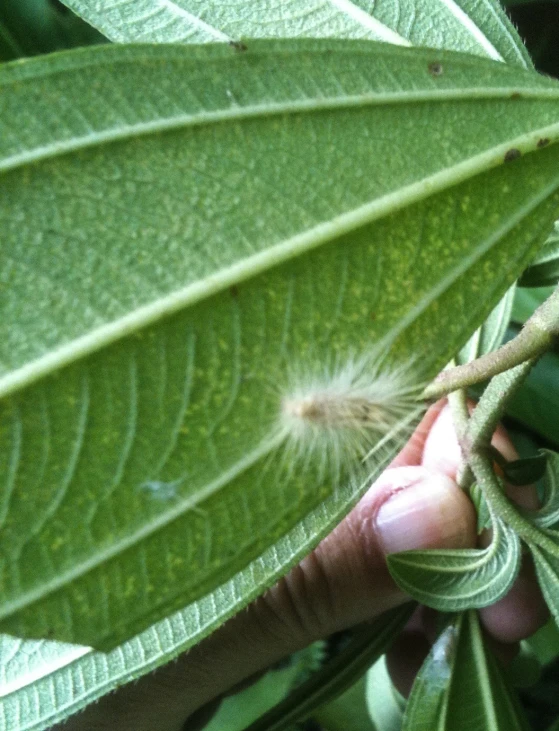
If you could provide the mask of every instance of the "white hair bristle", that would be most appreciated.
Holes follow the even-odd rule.
[[[421,388],[415,379],[413,365],[387,366],[373,354],[359,357],[351,357],[343,363],[325,369],[318,375],[291,372],[281,399],[279,427],[285,435],[289,458],[295,461],[316,462],[323,477],[330,475],[335,481],[344,473],[351,475],[362,474],[364,467],[372,472],[371,464],[367,467],[366,462],[380,457],[391,441],[408,434],[423,408],[418,399]]]

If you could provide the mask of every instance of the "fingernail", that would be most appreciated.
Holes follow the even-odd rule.
[[[475,544],[475,522],[473,508],[469,500],[452,479],[442,474],[433,474],[405,489],[393,493],[377,512],[376,525],[380,544],[386,554],[421,548],[432,548],[463,547]]]

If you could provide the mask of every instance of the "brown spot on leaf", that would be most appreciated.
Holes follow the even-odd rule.
[[[513,100],[517,100],[522,98],[522,96],[520,92],[514,92],[510,95],[510,99]]]
[[[429,73],[434,77],[440,77],[443,73],[443,68],[442,64],[438,61],[434,61],[428,64],[428,69]]]
[[[550,143],[550,139],[548,138],[540,138],[537,143],[537,147],[540,148],[542,148],[546,146]]]
[[[238,287],[236,285],[232,285],[229,289],[231,296],[235,299],[238,297],[239,291]]]
[[[504,158],[504,162],[510,162],[517,159],[521,157],[521,152],[519,149],[515,148],[511,148],[505,153]]]
[[[243,42],[239,41],[231,40],[229,44],[235,51],[240,52],[244,52],[248,50],[248,47]]]

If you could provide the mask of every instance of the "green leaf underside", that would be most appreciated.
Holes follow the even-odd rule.
[[[477,731],[484,728],[493,731],[529,731],[529,726],[518,703],[507,686],[492,654],[486,650],[476,612],[470,611],[456,618],[439,636],[416,678],[406,709],[402,731]]]
[[[392,343],[392,360],[405,362],[421,351],[421,379],[433,375],[487,314],[528,261],[556,216],[559,150],[553,145],[497,168],[511,146],[526,153],[556,135],[557,86],[549,80],[498,64],[440,53],[443,75],[431,76],[432,53],[357,43],[257,43],[242,54],[230,48],[99,48],[3,67],[1,120],[26,120],[0,135],[4,174],[0,215],[6,243],[1,253],[3,326],[0,353],[3,366],[0,461],[5,480],[0,504],[3,630],[24,636],[49,636],[108,647],[227,581],[330,495],[333,487],[306,474],[288,475],[273,437],[287,365],[312,374],[334,360],[368,351],[374,342]],[[288,560],[275,567],[276,574],[309,549],[359,495],[354,486],[292,543]],[[503,115],[503,123],[488,130],[486,116]]]
[[[476,54],[529,68],[532,62],[516,31],[499,3],[493,0],[442,0],[411,0],[397,6],[391,2],[347,1],[318,2],[306,0],[262,7],[260,0],[228,4],[205,2],[202,8],[189,0],[168,1],[150,0],[125,4],[106,0],[93,6],[82,0],[69,0],[68,5],[116,41],[188,42],[193,43],[267,37],[322,37],[375,39],[401,45],[426,46]],[[479,331],[475,332],[460,354],[459,362],[464,362],[498,347],[509,319],[509,298],[505,297]]]
[[[390,1],[369,0],[318,2],[314,0],[302,0],[262,6],[261,0],[235,2],[226,4],[206,2],[202,6],[189,0],[168,1],[154,0],[126,3],[109,0],[93,5],[82,0],[69,0],[68,5],[115,41],[147,42],[181,42],[198,43],[246,38],[332,37],[336,38],[375,39],[401,45],[425,46],[472,53],[528,68],[533,64],[516,31],[497,0],[413,0],[397,5]],[[506,297],[479,330],[475,332],[458,359],[461,363],[498,346],[508,319],[508,301]]]
[[[553,555],[550,551],[530,543],[530,548],[532,553],[540,587],[550,611],[559,627],[559,540],[557,546],[557,551]],[[556,541],[558,537],[556,533]]]
[[[391,574],[401,588],[421,603],[439,610],[451,612],[483,607],[493,603],[506,594],[517,576],[521,557],[520,542],[515,532],[498,519],[493,519],[493,540],[486,549],[440,549],[425,551],[412,551],[389,555],[387,561]]]
[[[201,3],[194,0],[135,0],[131,2],[108,0],[92,3],[87,0],[63,0],[65,4],[101,30],[108,37],[117,42],[165,42],[200,43],[238,40],[242,38],[264,38],[328,37],[385,41],[394,44],[438,47],[482,55],[529,67],[531,61],[515,30],[498,2],[490,0],[416,0],[396,5],[390,0],[330,0],[324,3],[313,0],[290,0],[271,4],[265,0],[232,0],[225,5],[217,0]]]

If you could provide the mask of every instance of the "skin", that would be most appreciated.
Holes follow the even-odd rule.
[[[477,543],[475,509],[454,481],[460,460],[460,451],[447,407],[440,403],[431,408],[402,452],[346,518],[319,546],[275,586],[178,660],[105,697],[51,731],[152,731],[193,731],[203,727],[218,706],[222,697],[252,682],[266,668],[292,652],[334,632],[377,617],[382,612],[408,600],[391,579],[384,560],[387,553],[408,548],[441,547],[473,547]],[[516,583],[505,598],[480,612],[482,622],[503,661],[515,656],[515,643],[536,631],[548,616],[530,564],[526,562]],[[399,690],[406,694],[433,638],[433,613],[423,607],[414,617],[389,654],[388,666]],[[510,498],[530,508],[538,504],[534,488],[509,488]],[[517,457],[503,429],[497,432],[492,442],[508,460]]]

